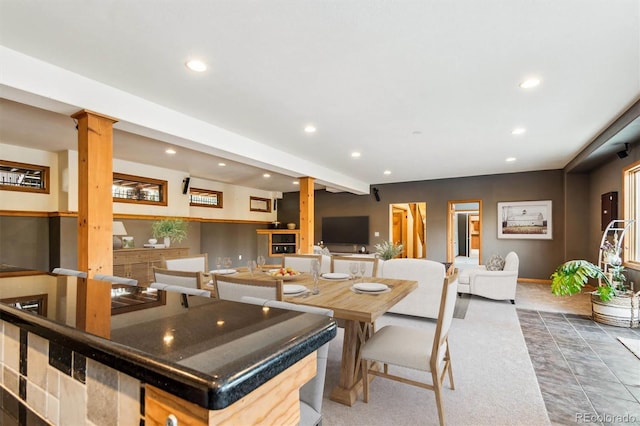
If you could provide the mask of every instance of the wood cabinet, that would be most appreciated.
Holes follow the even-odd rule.
[[[258,255],[262,255],[266,257],[268,263],[274,262],[274,258],[279,258],[286,254],[294,254],[298,252],[300,230],[274,229],[258,229]],[[278,263],[280,263],[280,259],[276,259]]]
[[[135,279],[138,281],[138,286],[132,286],[113,284],[111,291],[111,314],[115,315],[128,312],[162,305],[166,303],[165,292],[146,287],[153,281],[153,266],[161,266],[162,259],[168,259],[188,256],[188,248],[174,248],[158,249],[149,248],[145,249],[128,249],[114,250],[114,258],[113,275],[123,277]]]
[[[140,286],[148,286],[153,280],[153,266],[161,266],[161,262],[163,258],[168,259],[172,258],[187,257],[189,248],[147,248],[145,249],[126,249],[114,250],[113,275],[129,278],[136,279]]]

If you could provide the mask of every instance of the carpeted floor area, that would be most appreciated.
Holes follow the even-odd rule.
[[[444,400],[446,420],[448,425],[495,425],[640,424],[640,361],[616,337],[640,339],[640,331],[602,325],[592,321],[589,294],[567,297],[555,297],[546,285],[519,282],[515,305],[466,295],[458,298],[450,336],[453,370],[456,389],[451,391],[445,381]],[[342,346],[342,329],[331,343],[323,408],[323,425],[437,425],[438,421],[434,392],[378,378],[372,382],[369,404],[359,400],[351,408],[329,400],[328,395],[337,382]],[[378,328],[388,324],[423,327],[431,321],[386,313],[377,323]],[[417,372],[402,370],[411,377],[423,379]]]
[[[458,316],[454,318],[450,334],[453,373],[456,389],[451,391],[446,380],[443,398],[447,425],[544,425],[550,423],[520,327],[515,306],[507,302],[492,301],[480,298],[463,298],[458,299]],[[371,384],[369,404],[365,403],[360,399],[350,408],[327,399],[331,389],[337,384],[343,336],[340,328],[337,338],[331,341],[323,406],[323,426],[340,425],[438,425],[438,416],[433,392],[393,381],[377,378]],[[424,327],[430,320],[413,318],[400,315],[388,314],[378,320],[377,327],[394,324],[417,327]],[[424,379],[424,375],[412,370],[396,370],[413,378]],[[464,304],[468,304],[466,314],[462,315]]]

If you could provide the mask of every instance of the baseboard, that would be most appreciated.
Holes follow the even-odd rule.
[[[550,285],[551,281],[552,280],[546,279],[542,279],[524,278],[518,278],[517,282],[526,283],[530,283],[539,284]]]

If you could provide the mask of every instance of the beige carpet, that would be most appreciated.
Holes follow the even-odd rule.
[[[628,349],[638,358],[640,359],[640,339],[636,339],[621,337],[617,337],[618,340]]]
[[[453,371],[456,389],[451,391],[445,381],[444,398],[446,422],[450,425],[539,425],[550,424],[534,371],[530,361],[514,306],[507,302],[494,301],[473,297],[469,304],[465,319],[454,319],[450,335]],[[337,337],[331,342],[323,408],[323,425],[438,425],[438,419],[434,392],[376,377],[371,386],[370,402],[366,404],[359,399],[351,408],[328,400],[328,395],[337,382],[342,344],[342,328]],[[397,324],[419,327],[427,321],[387,313],[378,321],[377,328],[387,324]],[[415,378],[424,378],[420,373],[408,370],[402,371]]]

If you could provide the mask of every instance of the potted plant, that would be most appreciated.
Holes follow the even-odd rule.
[[[375,245],[376,253],[378,257],[384,260],[388,260],[393,258],[397,256],[402,252],[403,248],[403,244],[395,244],[389,241],[383,241],[383,242]]]
[[[605,270],[586,260],[571,260],[560,265],[551,276],[551,289],[553,294],[559,296],[579,294],[590,278],[600,280],[597,289],[591,293],[592,311],[592,316],[595,321],[610,325],[625,327],[639,327],[639,292],[635,294],[625,286],[624,268],[621,264],[613,265],[605,264]]]
[[[171,239],[177,242],[183,241],[187,236],[188,223],[181,219],[164,219],[153,222],[152,227],[152,233],[154,238],[164,238],[164,246],[169,248]]]

